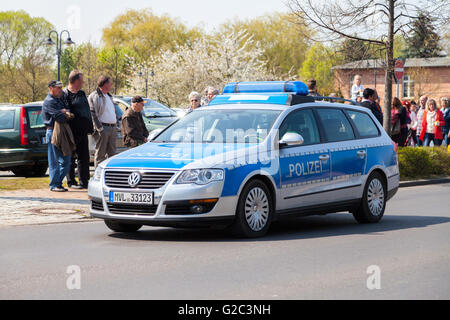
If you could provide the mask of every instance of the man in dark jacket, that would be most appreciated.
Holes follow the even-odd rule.
[[[145,103],[142,97],[137,96],[132,99],[132,105],[124,114],[122,118],[122,133],[123,139],[125,146],[130,147],[136,147],[148,141],[147,139],[149,135],[149,133],[145,125],[142,115],[142,111]]]
[[[54,80],[49,83],[49,93],[44,101],[42,109],[42,118],[47,130],[46,133],[46,141],[48,145],[48,158],[50,182],[50,190],[54,192],[64,192],[69,191],[62,186],[62,183],[70,168],[71,156],[64,156],[61,151],[51,143],[55,124],[55,122],[64,123],[66,122],[66,114],[68,111],[61,97],[62,95],[62,83]]]
[[[89,164],[90,160],[89,149],[88,134],[93,134],[93,126],[89,103],[85,92],[81,90],[84,82],[83,75],[79,70],[73,70],[69,76],[69,83],[68,88],[63,91],[63,98],[70,110],[75,116],[75,118],[69,122],[74,138],[76,147],[75,153],[72,158],[70,171],[67,175],[68,187],[75,189],[87,189],[90,177]],[[75,178],[75,167],[78,166],[78,176],[79,184]],[[75,163],[75,154],[76,156],[77,163]]]
[[[364,97],[363,101],[361,102],[361,106],[365,107],[369,109],[370,109],[381,125],[383,125],[383,113],[376,101],[378,97],[377,93],[374,89],[366,88],[363,93],[363,97]]]

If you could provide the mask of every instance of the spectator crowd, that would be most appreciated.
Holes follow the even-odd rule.
[[[393,97],[391,111],[391,130],[390,134],[392,139],[399,147],[414,146],[420,147],[439,146],[443,145],[447,147],[450,137],[450,112],[449,97],[442,97],[437,101],[425,95],[420,97],[418,106],[414,100],[401,100],[397,97]],[[381,108],[376,90],[368,88],[365,89],[361,82],[361,76],[355,75],[354,82],[351,91],[351,99],[372,110],[376,118],[383,124],[383,112]]]

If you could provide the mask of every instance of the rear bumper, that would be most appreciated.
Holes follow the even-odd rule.
[[[45,165],[48,163],[48,154],[46,149],[37,150],[29,149],[20,149],[16,150],[0,150],[0,170],[7,170],[11,168],[24,166]]]

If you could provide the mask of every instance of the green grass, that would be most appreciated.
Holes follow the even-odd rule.
[[[23,178],[17,177],[19,178],[4,179],[0,181],[0,191],[9,191],[20,190],[27,189],[25,190],[36,189],[40,189],[49,188],[49,177],[39,178]]]

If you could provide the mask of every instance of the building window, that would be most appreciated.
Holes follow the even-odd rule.
[[[410,75],[405,75],[403,79],[403,97],[406,98],[413,98],[414,96],[414,81],[411,77]]]

